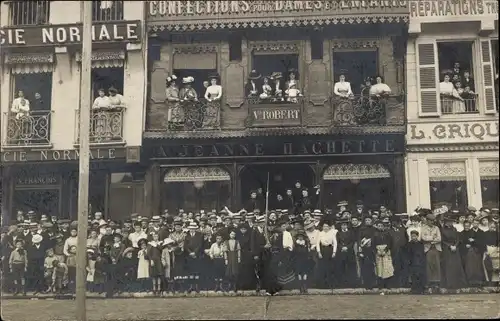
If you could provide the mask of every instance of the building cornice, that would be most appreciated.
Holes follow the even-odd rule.
[[[458,144],[436,145],[429,146],[425,145],[418,145],[408,146],[407,144],[406,151],[409,152],[446,152],[477,151],[498,151],[499,147],[498,143],[476,143],[474,144]]]

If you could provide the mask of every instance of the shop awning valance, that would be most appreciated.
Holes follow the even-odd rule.
[[[480,178],[484,180],[498,180],[500,176],[499,169],[499,161],[483,161],[485,162],[480,162]]]
[[[466,169],[465,162],[447,162],[445,163],[429,163],[428,166],[429,181],[466,181]]]
[[[164,178],[164,182],[180,182],[211,181],[230,181],[230,175],[226,171],[219,167],[178,167],[168,170]]]
[[[9,66],[12,74],[21,74],[44,73],[48,73],[53,71],[54,59],[54,54],[49,52],[43,53],[5,53],[5,64]]]
[[[324,180],[344,180],[359,179],[357,180],[368,179],[389,178],[391,177],[390,173],[388,169],[382,165],[378,164],[335,164],[329,166],[324,173]]]
[[[105,68],[124,67],[125,53],[124,51],[96,51],[92,53],[91,59],[92,61],[92,68]],[[76,61],[80,63],[82,59],[80,52],[76,52]]]

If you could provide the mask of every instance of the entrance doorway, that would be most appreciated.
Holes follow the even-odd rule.
[[[293,188],[296,182],[300,181],[303,187],[307,188],[311,191],[314,186],[315,178],[314,172],[308,164],[265,164],[263,165],[247,165],[240,175],[241,183],[241,200],[243,205],[249,198],[252,191],[262,188],[264,195],[266,189],[268,173],[269,173],[269,196],[270,202],[274,201],[278,194],[285,195],[287,188]]]

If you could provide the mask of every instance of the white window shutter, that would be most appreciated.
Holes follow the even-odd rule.
[[[495,95],[496,95],[494,87],[494,72],[491,48],[491,43],[490,39],[482,39],[480,49],[481,47],[481,69],[483,73],[483,92],[482,90],[483,97],[485,114],[492,114],[496,113],[495,103],[496,105]]]
[[[438,87],[439,79],[437,45],[436,40],[428,40],[424,41],[419,41],[417,44],[418,81],[419,95],[419,116],[425,117],[440,116],[440,107]]]

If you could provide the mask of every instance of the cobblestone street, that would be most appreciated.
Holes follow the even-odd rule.
[[[358,318],[369,319],[382,318],[386,319],[407,318],[459,318],[463,319],[496,318],[500,317],[500,294],[477,294],[475,295],[430,295],[422,296],[400,295],[321,295],[299,296],[280,296],[271,298],[268,319],[336,319],[343,318],[351,319]],[[87,307],[89,320],[144,320],[217,319],[263,319],[264,313],[265,297],[220,297],[216,298],[178,298],[156,299],[108,299],[88,299]],[[75,319],[75,301],[59,300],[3,300],[2,305],[2,319],[10,321],[53,320],[69,321]]]

